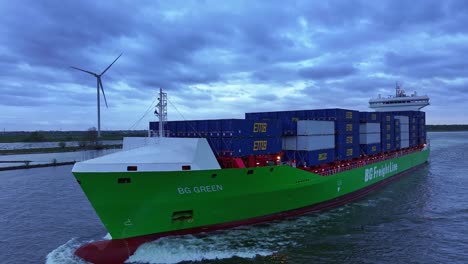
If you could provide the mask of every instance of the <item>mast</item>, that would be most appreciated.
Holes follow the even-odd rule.
[[[164,122],[168,121],[167,120],[167,93],[163,93],[162,88],[160,88],[159,96],[158,101],[159,99],[159,102],[156,107],[157,107],[156,115],[159,117],[159,137],[161,138],[165,136],[164,129]]]

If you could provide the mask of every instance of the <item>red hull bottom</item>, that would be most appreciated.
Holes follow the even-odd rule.
[[[130,238],[122,239],[98,241],[83,245],[75,251],[75,255],[89,262],[97,264],[113,264],[122,263],[132,255],[140,245],[163,237],[180,235],[193,234],[231,228],[244,225],[247,225],[279,219],[288,217],[301,215],[306,213],[324,210],[344,204],[362,197],[375,190],[383,186],[424,165],[425,164],[421,164],[392,177],[386,179],[367,187],[332,200],[293,210],[255,218],[220,224],[209,226],[160,233]]]

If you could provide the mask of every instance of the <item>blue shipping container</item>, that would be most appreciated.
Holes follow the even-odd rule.
[[[360,122],[365,123],[379,123],[381,120],[380,112],[359,112],[359,118]]]
[[[203,137],[263,137],[267,136],[274,137],[280,137],[282,133],[281,124],[279,120],[256,120],[234,119],[221,119],[217,120],[198,120],[176,121],[172,121],[168,122],[172,136]]]
[[[351,133],[343,133],[335,134],[335,145],[338,146],[342,146],[359,145],[360,143],[359,141],[360,137],[359,130]]]
[[[331,118],[338,121],[343,121],[359,123],[359,112],[354,110],[335,108],[337,109],[325,109],[326,113],[326,118]]]
[[[393,124],[394,116],[394,114],[390,112],[381,112],[381,116],[380,114],[381,120],[381,126],[383,126],[383,124],[387,124],[389,123]]]
[[[381,142],[381,150],[382,152],[386,152],[391,151],[395,149],[395,142],[393,141],[389,141],[387,142]]]
[[[309,166],[307,167],[333,162],[335,159],[335,149],[322,149],[324,150],[306,151],[292,151],[290,150],[285,152],[284,159],[285,161],[290,162],[296,161],[297,166]]]
[[[175,127],[175,131],[174,131],[177,137],[186,137],[187,135],[187,127],[185,122],[183,121],[176,121]]]
[[[333,149],[324,149],[322,150],[308,151],[306,154],[306,163],[305,165],[309,166],[313,166],[333,162],[335,159],[335,150]]]
[[[349,122],[335,121],[335,133],[340,134],[350,134],[359,133],[359,123],[353,122]]]
[[[256,120],[234,119],[226,119],[220,120],[221,124],[222,136],[225,137],[279,137],[282,135],[281,122],[277,120]]]
[[[366,155],[371,155],[376,154],[381,152],[381,144],[379,143],[374,143],[372,144],[362,144],[360,145],[361,153],[365,154]]]
[[[198,130],[198,121],[196,120],[188,120],[184,121],[179,121],[182,122],[183,122],[185,126],[187,135],[189,137],[201,137],[201,135]]]
[[[337,146],[336,151],[336,156],[337,160],[347,160],[359,157],[360,155],[360,147],[358,143],[357,145],[343,146]]]
[[[152,130],[158,130],[159,126],[159,122],[149,122],[149,129]]]
[[[220,149],[217,151],[219,156],[242,157],[253,155],[261,155],[272,154],[276,153],[281,152],[282,148],[282,143],[281,138],[220,138]]]
[[[207,120],[208,134],[211,137],[217,137],[221,136],[221,122],[220,122],[217,120]]]
[[[221,149],[222,151],[221,142],[222,144],[222,139],[218,137],[206,137],[207,140],[212,150],[216,157],[222,156]]]
[[[165,129],[167,132],[165,133],[169,134],[170,137],[177,137],[177,121],[170,121],[166,123],[166,127]]]

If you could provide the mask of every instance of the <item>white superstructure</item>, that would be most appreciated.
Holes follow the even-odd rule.
[[[152,138],[144,137],[136,137],[134,138],[124,139],[124,150],[104,156],[93,159],[75,163],[72,172],[140,172],[163,171],[204,170],[208,170],[221,169],[206,139],[204,138],[178,138],[156,137]]]
[[[425,106],[429,105],[429,97],[425,95],[420,96],[415,92],[410,95],[406,95],[404,89],[403,91],[398,84],[396,87],[396,92],[395,96],[391,96],[384,98],[379,95],[379,97],[374,99],[369,99],[369,107],[373,109],[378,112],[397,111],[418,111]]]

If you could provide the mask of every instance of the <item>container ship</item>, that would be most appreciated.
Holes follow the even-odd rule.
[[[244,119],[167,121],[167,95],[160,90],[159,103],[155,112],[159,117],[159,121],[149,123],[149,137],[124,139],[123,151],[74,164],[73,174],[105,227],[112,236],[111,240],[99,241],[84,245],[75,251],[76,255],[92,263],[122,263],[143,243],[165,236],[198,233],[256,223],[327,209],[359,198],[427,162],[429,151],[426,135],[425,113],[419,110],[430,103],[427,97],[407,96],[398,86],[394,97],[372,99],[368,102],[375,112],[362,112],[345,109],[317,109],[286,111],[246,113]]]

